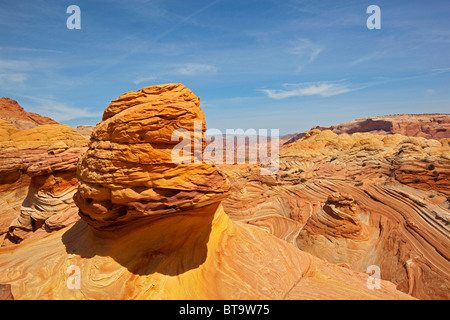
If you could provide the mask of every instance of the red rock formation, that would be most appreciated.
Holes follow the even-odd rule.
[[[362,133],[366,132],[376,134],[400,134],[406,136],[417,137],[421,137],[438,140],[446,138],[450,138],[450,114],[431,114],[409,115],[401,114],[403,115],[396,115],[357,119],[349,122],[330,126],[316,126],[311,129],[317,129],[322,131],[329,130],[337,134],[342,134],[344,133],[351,134],[359,132]],[[305,132],[293,135],[289,135],[289,139],[285,142],[285,145],[295,142],[305,136]]]
[[[258,226],[289,242],[294,243],[301,249],[329,262],[363,272],[372,264],[381,267],[381,277],[396,284],[398,289],[422,299],[449,299],[450,275],[449,225],[450,220],[448,190],[449,186],[450,152],[447,139],[439,141],[395,135],[377,135],[366,133],[344,134],[338,135],[330,131],[311,130],[301,139],[280,149],[280,172],[272,177],[276,183],[269,184],[258,179],[251,167],[222,166],[231,183],[232,195],[222,204],[232,219]],[[337,192],[344,196],[332,196]]]
[[[39,125],[52,124],[57,124],[57,122],[50,118],[42,116],[38,114],[25,111],[16,101],[9,98],[2,97],[0,100],[0,118],[7,121],[11,123],[19,130],[23,130],[32,128]]]
[[[9,136],[3,135],[0,145],[0,188],[1,200],[4,204],[0,210],[0,234],[7,237],[3,245],[19,242],[27,238],[31,239],[45,235],[49,231],[56,230],[76,221],[78,217],[76,207],[73,202],[72,197],[78,186],[78,181],[76,177],[76,167],[79,156],[86,149],[87,141],[69,126],[57,124],[58,125],[44,125],[21,131],[10,131]],[[7,127],[11,124],[5,122],[0,123]]]

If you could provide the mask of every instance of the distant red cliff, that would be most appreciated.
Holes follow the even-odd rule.
[[[352,121],[330,126],[316,126],[311,129],[318,129],[322,131],[327,129],[337,134],[345,133],[350,134],[358,132],[366,132],[376,134],[400,134],[412,137],[421,137],[438,140],[445,138],[450,138],[450,114],[431,114],[409,115],[403,114],[401,115],[396,115],[357,119]],[[292,143],[305,136],[305,132],[293,135],[285,144]]]
[[[39,125],[50,124],[57,124],[57,122],[49,117],[45,117],[35,113],[27,112],[18,104],[18,102],[9,98],[2,97],[0,100],[0,118],[7,121],[11,123],[19,130],[24,130],[32,128]]]

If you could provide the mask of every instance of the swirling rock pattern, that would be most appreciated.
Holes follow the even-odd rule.
[[[84,221],[80,221],[41,240],[11,248],[0,248],[0,282],[10,284],[15,299],[411,299],[408,295],[396,290],[392,282],[382,281],[380,290],[371,290],[366,287],[368,275],[326,263],[255,227],[232,222],[220,206],[216,204],[163,217],[147,216],[133,221],[111,232],[93,229]],[[80,289],[69,287],[71,265],[79,268]]]
[[[394,282],[398,289],[422,299],[449,299],[450,277],[449,225],[450,221],[448,192],[450,163],[448,142],[445,138],[440,141],[394,135],[375,135],[367,133],[344,134],[338,135],[330,131],[312,130],[295,143],[287,145],[280,150],[280,171],[273,179],[275,183],[270,184],[258,179],[249,166],[223,166],[225,174],[230,177],[232,194],[223,204],[225,209],[232,219],[259,226],[261,218],[272,223],[269,228],[265,223],[264,229],[285,240],[295,244],[301,249],[329,262],[363,272],[371,265],[380,266],[382,278]]]
[[[365,226],[362,222],[357,213],[355,201],[351,195],[343,193],[333,193],[328,198],[321,210],[316,211],[315,214],[310,217],[302,230],[306,231],[309,234],[320,234],[334,238],[343,238],[361,241],[369,240]]]
[[[409,295],[396,290],[394,284],[383,280],[378,291],[367,287],[368,275],[330,264],[298,249],[292,245],[257,227],[240,222],[233,222],[225,212],[221,203],[229,191],[229,183],[216,166],[204,163],[178,164],[168,162],[167,155],[174,144],[170,139],[170,128],[186,128],[190,134],[194,131],[192,120],[203,118],[198,99],[190,90],[178,83],[145,88],[125,94],[113,101],[105,111],[103,120],[92,133],[89,149],[79,162],[80,186],[75,198],[83,219],[40,240],[0,249],[0,283],[9,284],[15,299],[412,299]]]

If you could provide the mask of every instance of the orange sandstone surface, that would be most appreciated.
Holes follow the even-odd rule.
[[[78,187],[78,180],[76,176],[76,167],[79,156],[86,150],[87,142],[76,130],[66,125],[58,124],[39,125],[30,129],[19,131],[10,123],[4,120],[0,120],[0,241],[3,246],[21,242],[25,239],[41,237],[51,231],[59,229],[72,223],[78,219],[77,209],[72,198]]]
[[[257,167],[249,165],[225,165],[221,167],[231,183],[231,194],[222,204],[232,220],[259,227],[311,254],[327,261],[356,271],[365,272],[373,264],[381,269],[381,277],[394,283],[399,290],[421,299],[450,299],[450,197],[450,151],[448,139],[437,140],[399,135],[377,135],[369,133],[337,134],[329,130],[321,131],[317,129],[308,132],[299,140],[280,149],[280,170],[275,176],[260,176]]]
[[[396,289],[393,283],[382,280],[380,289],[372,290],[367,287],[368,275],[323,261],[256,226],[231,220],[221,204],[230,192],[229,182],[217,166],[203,162],[195,152],[185,156],[201,161],[193,164],[172,164],[169,154],[176,142],[170,140],[172,129],[182,128],[193,136],[193,120],[203,121],[203,135],[206,128],[198,97],[181,84],[165,84],[127,93],[114,100],[104,112],[103,120],[94,129],[88,149],[78,163],[80,184],[75,199],[79,209],[81,220],[42,239],[0,249],[0,284],[9,285],[14,299],[411,299],[412,297]],[[74,266],[79,268],[80,288],[75,290],[66,284]]]
[[[40,125],[51,124],[57,124],[57,122],[50,118],[41,116],[41,115],[35,113],[27,112],[18,104],[18,102],[9,98],[2,97],[0,100],[0,119],[7,121],[11,123],[19,130],[24,130],[32,128]]]

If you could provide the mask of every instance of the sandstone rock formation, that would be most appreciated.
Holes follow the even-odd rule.
[[[2,97],[0,100],[0,118],[11,123],[19,130],[24,130],[32,128],[39,125],[50,124],[57,124],[57,122],[50,118],[42,116],[38,114],[25,111],[16,101],[9,98]]]
[[[43,239],[9,248],[0,248],[0,283],[10,284],[15,299],[408,299],[412,297],[395,289],[394,284],[383,280],[379,290],[371,290],[367,285],[368,275],[327,263],[254,226],[232,221],[224,211],[221,203],[229,191],[228,181],[214,164],[205,164],[195,151],[184,156],[200,162],[187,164],[175,164],[171,162],[170,153],[177,141],[171,141],[171,131],[181,127],[197,142],[193,129],[193,120],[200,120],[204,125],[204,116],[200,109],[199,99],[180,83],[149,87],[127,93],[114,100],[104,112],[103,121],[94,129],[88,151],[84,154],[78,166],[80,181],[79,190],[75,197],[82,220]]]
[[[73,226],[57,232],[41,240],[11,248],[0,248],[0,281],[11,284],[13,294],[18,299],[407,299],[412,297],[395,290],[393,283],[382,281],[380,290],[370,290],[366,287],[367,275],[326,263],[255,227],[232,223],[219,205],[211,205],[198,209],[189,210],[185,214],[163,217],[148,217],[113,232],[97,231],[83,221],[78,222]],[[71,266],[79,267],[80,289],[68,287]],[[31,274],[32,280],[26,278]]]
[[[188,89],[181,85],[170,85],[150,87],[125,94],[113,101],[104,112],[103,120],[93,131],[89,149],[83,157],[79,167],[80,187],[75,199],[82,215],[95,226],[123,223],[134,218],[146,215],[175,212],[182,208],[184,210],[216,203],[225,197],[228,186],[224,177],[215,166],[202,163],[202,158],[193,151],[183,157],[201,162],[199,163],[174,165],[172,161],[172,149],[179,141],[172,141],[172,133],[176,128],[194,132],[194,121],[201,121],[204,125],[204,115],[199,106],[199,99]],[[207,129],[203,124],[203,133]]]
[[[291,159],[295,162],[308,159],[310,163],[324,162],[320,166],[315,165],[310,169],[304,168],[302,176],[307,177],[317,175],[318,171],[330,177],[335,176],[358,177],[358,181],[366,180],[375,181],[392,177],[401,182],[410,185],[439,191],[450,196],[450,182],[449,178],[450,160],[450,149],[446,138],[439,141],[430,139],[407,137],[400,135],[377,135],[366,133],[344,134],[338,135],[328,130],[322,131],[315,129],[310,131],[300,140],[283,148],[280,154],[288,163]]]
[[[322,131],[316,129],[309,132],[301,139],[280,149],[280,171],[269,182],[269,177],[260,178],[252,166],[222,166],[231,183],[232,194],[223,203],[225,209],[232,219],[260,227],[310,253],[331,263],[364,272],[372,265],[380,266],[382,278],[394,282],[398,289],[422,299],[449,299],[450,278],[449,251],[450,222],[449,203],[449,187],[450,151],[447,139],[439,141],[395,135],[376,135],[368,133],[343,134],[339,135],[328,130]]]
[[[84,125],[78,125],[76,129],[86,140],[90,140],[90,137],[95,127],[96,126]]]
[[[328,198],[323,207],[310,217],[302,230],[310,234],[320,234],[326,237],[351,239],[354,240],[363,241],[368,240],[369,236],[365,226],[358,215],[356,208],[356,203],[352,196],[344,193],[333,193]]]
[[[317,129],[322,131],[329,130],[337,134],[342,134],[344,133],[351,134],[359,132],[362,133],[369,133],[385,135],[388,134],[400,134],[406,136],[417,137],[421,137],[438,140],[446,138],[450,138],[450,114],[429,114],[409,115],[403,114],[401,115],[396,115],[357,119],[349,122],[330,126],[316,126],[311,129]],[[305,136],[306,132],[302,133],[286,136],[288,138],[285,145],[295,142]]]
[[[0,201],[2,205],[0,211],[0,235],[7,238],[2,245],[20,242],[26,238],[40,236],[49,231],[61,228],[77,220],[77,210],[72,198],[78,186],[78,181],[76,175],[76,165],[79,157],[86,148],[88,142],[72,128],[62,124],[36,126],[30,129],[21,131],[13,130],[8,122],[4,121],[0,123],[0,131],[5,133],[1,135],[0,148]]]

